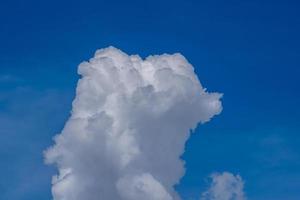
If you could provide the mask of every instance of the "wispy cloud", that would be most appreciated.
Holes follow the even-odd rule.
[[[5,83],[14,82],[18,82],[22,81],[22,79],[16,76],[8,74],[3,74],[5,75],[0,75],[0,82]]]
[[[22,199],[35,199],[40,194],[48,195],[49,191],[49,180],[51,170],[42,164],[42,156],[41,152],[45,147],[49,145],[49,141],[54,131],[58,131],[63,121],[68,117],[68,106],[72,97],[67,91],[47,90],[40,91],[29,87],[18,87],[8,91],[2,92],[0,96],[4,95],[4,100],[0,102],[0,122],[1,126],[0,131],[1,138],[0,143],[1,170],[0,175],[0,183],[1,199],[17,200]],[[4,110],[1,106],[4,104]]]

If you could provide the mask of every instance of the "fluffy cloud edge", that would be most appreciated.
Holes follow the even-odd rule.
[[[229,172],[224,171],[226,172],[218,173],[218,172],[210,174],[211,183],[210,187],[204,192],[202,194],[200,199],[203,200],[245,200],[247,199],[245,195],[244,188],[244,182],[241,176],[239,175],[235,175]]]

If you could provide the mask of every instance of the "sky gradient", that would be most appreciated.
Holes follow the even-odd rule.
[[[0,149],[0,198],[14,200],[51,199],[51,176],[55,171],[54,167],[43,165],[43,150],[53,143],[51,138],[61,130],[69,115],[78,77],[76,70],[79,63],[92,57],[94,50],[112,45],[123,50],[129,54],[147,55],[180,52],[191,62],[203,86],[208,88],[210,92],[220,92],[224,94],[222,101],[224,109],[221,114],[208,123],[198,128],[187,143],[186,151],[183,157],[186,161],[186,174],[177,188],[183,199],[190,200],[198,199],[200,194],[208,187],[207,178],[214,171],[228,171],[241,175],[245,183],[245,191],[249,200],[295,200],[300,198],[300,144],[299,127],[300,111],[298,105],[300,101],[299,86],[300,23],[299,2],[295,1],[158,1],[43,1],[12,1],[0,1]]]

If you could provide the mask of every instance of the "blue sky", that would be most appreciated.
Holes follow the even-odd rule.
[[[209,1],[69,1],[8,1],[2,0],[0,4],[0,153],[0,199],[18,200],[51,199],[50,181],[55,169],[44,165],[42,151],[52,143],[51,138],[61,130],[69,114],[78,76],[76,72],[79,63],[91,57],[96,49],[113,45],[130,54],[138,54],[143,55],[180,52],[192,63],[203,85],[210,90],[224,93],[223,101],[224,111],[209,123],[198,128],[189,141],[184,156],[187,169],[186,174],[177,189],[185,200],[197,199],[200,193],[207,188],[207,176],[214,171],[228,171],[240,174],[245,182],[245,192],[250,200],[295,200],[300,198],[300,144],[299,127],[300,111],[298,105],[300,101],[299,87],[300,61],[300,26],[299,1],[220,1],[215,0]]]

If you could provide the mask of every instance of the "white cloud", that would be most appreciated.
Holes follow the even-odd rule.
[[[130,56],[113,47],[98,50],[90,61],[81,63],[77,71],[82,77],[78,83],[71,116],[60,134],[55,137],[55,145],[45,152],[46,162],[56,164],[59,170],[59,174],[53,178],[52,194],[55,200],[163,200],[180,199],[174,188],[184,173],[184,165],[180,157],[184,151],[185,143],[189,137],[190,130],[195,128],[199,122],[203,123],[208,121],[222,110],[219,93],[208,93],[201,85],[195,73],[193,68],[181,54],[150,56],[144,60],[136,55]]]
[[[169,193],[167,193],[162,185],[156,180],[154,178],[151,174],[141,174],[143,175],[139,175],[131,177],[125,177],[120,179],[117,183],[117,187],[118,191],[123,199],[129,200],[133,199],[154,200],[171,200],[172,198]]]
[[[234,175],[228,172],[227,172],[220,173],[215,173],[211,175],[212,182],[210,187],[207,191],[202,194],[201,200],[246,200],[243,189],[244,185],[244,181],[242,179],[239,175]]]

